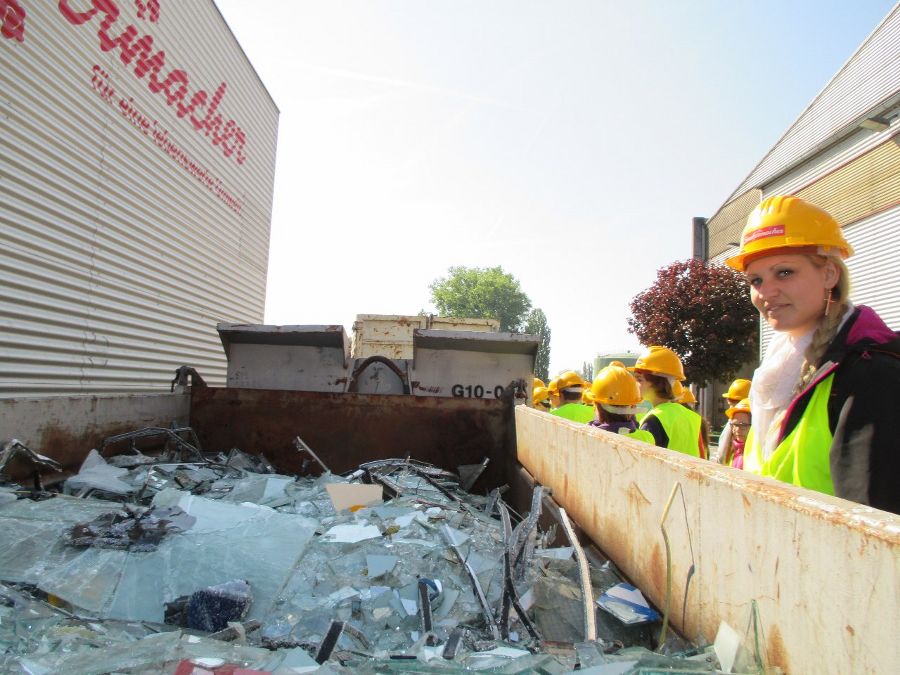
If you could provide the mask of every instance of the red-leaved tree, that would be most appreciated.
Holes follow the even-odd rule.
[[[645,345],[663,345],[675,351],[681,358],[688,381],[703,387],[712,380],[730,380],[742,365],[757,355],[758,333],[758,313],[750,302],[747,284],[739,274],[727,267],[707,264],[699,260],[691,259],[674,263],[659,270],[654,284],[633,298],[630,305],[633,316],[628,319],[629,330]]]

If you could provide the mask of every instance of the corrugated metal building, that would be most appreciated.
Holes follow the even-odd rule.
[[[749,212],[766,197],[779,194],[796,194],[826,209],[839,220],[856,254],[846,261],[851,274],[851,300],[873,307],[892,328],[900,330],[900,218],[900,4],[892,10],[708,222],[709,258],[718,263],[733,253]],[[721,386],[707,388],[706,398],[721,408]],[[766,322],[761,322],[761,348],[763,352],[770,336]],[[713,404],[703,408],[707,415],[713,414]],[[756,365],[748,366],[748,376]]]
[[[226,361],[215,327],[219,321],[257,323],[263,319],[278,119],[277,108],[212,1],[170,2],[119,0],[104,3],[64,2],[9,2],[0,44],[0,397],[80,393],[117,393],[167,388],[177,365],[195,366],[211,384],[225,384]]]

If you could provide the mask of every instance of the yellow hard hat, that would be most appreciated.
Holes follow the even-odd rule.
[[[586,405],[593,405],[595,402],[592,392],[591,388],[586,387],[582,390],[581,399],[582,403]]]
[[[569,388],[583,388],[586,384],[582,378],[575,371],[565,371],[550,382],[549,389],[551,393],[556,393]]]
[[[675,402],[683,404],[697,404],[697,399],[689,388],[685,387],[679,382],[675,382],[672,388],[675,396]]]
[[[639,386],[633,375],[624,367],[620,365],[609,365],[601,370],[593,382],[590,389],[593,402],[601,405],[610,412],[622,414],[635,414],[637,410],[635,406],[640,405],[642,398]]]
[[[651,346],[648,351],[639,357],[634,366],[627,369],[632,372],[636,370],[646,371],[656,375],[668,376],[680,381],[685,379],[685,376],[682,364],[678,356],[671,350],[662,346]]]
[[[541,386],[535,386],[533,389],[533,404],[536,406],[550,397],[550,393],[547,387]]]
[[[535,377],[534,379],[533,377],[533,386],[534,388],[539,387],[546,387],[546,385],[544,381],[539,378]]]
[[[749,397],[751,385],[751,380],[738,378],[732,382],[727,392],[721,396],[725,399],[740,400]]]
[[[738,271],[744,271],[749,263],[758,258],[779,253],[806,253],[846,258],[853,254],[853,250],[844,237],[837,221],[823,209],[798,197],[788,195],[770,197],[762,201],[751,213],[742,232],[739,252],[725,261],[727,265]]]
[[[740,402],[726,410],[726,414],[729,419],[731,419],[735,413],[741,412],[751,414],[750,402],[748,398],[743,398]]]

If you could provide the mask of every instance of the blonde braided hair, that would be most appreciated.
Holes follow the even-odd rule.
[[[819,367],[826,350],[836,335],[848,307],[849,285],[849,271],[841,259],[834,257],[827,258],[819,255],[809,255],[810,259],[815,266],[820,268],[825,266],[829,260],[835,265],[839,276],[837,284],[830,291],[832,302],[827,315],[823,314],[819,319],[811,342],[804,353],[805,359],[801,367],[799,379],[795,389],[795,395],[804,389],[812,380]]]

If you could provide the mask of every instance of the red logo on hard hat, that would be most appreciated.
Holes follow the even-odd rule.
[[[24,42],[25,23],[26,14],[24,9],[18,4],[17,0],[0,0],[0,34],[7,38],[16,40],[20,42]]]
[[[783,236],[785,233],[785,225],[774,225],[759,229],[746,236],[743,240],[744,245],[748,244],[756,240],[776,236]]]

